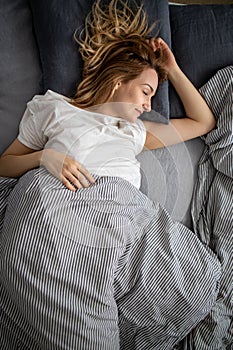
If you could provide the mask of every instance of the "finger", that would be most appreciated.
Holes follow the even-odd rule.
[[[78,177],[80,176],[78,172],[76,170],[76,174],[73,174],[69,171],[65,171],[64,173],[64,177],[70,182],[75,189],[77,188],[79,189],[83,188],[83,187],[83,185],[80,181]],[[89,184],[86,181],[86,184],[87,186],[84,186],[85,187],[87,187]]]
[[[84,187],[88,187],[91,183],[95,183],[95,179],[94,178],[90,173],[83,165],[76,161],[72,159],[69,159],[69,157],[65,157],[67,158],[67,162],[63,164],[63,176],[75,184],[74,185],[80,188],[80,184],[84,186]]]
[[[89,183],[84,179],[83,181],[83,177],[80,177],[80,173],[85,176],[87,180],[91,183],[95,183],[95,179],[94,178],[90,173],[83,165],[76,161],[75,162],[72,158],[71,162],[69,162],[66,164],[64,164],[63,173],[65,176],[66,177],[68,176],[69,178],[69,173],[73,174],[76,178],[80,178],[85,184],[85,186],[89,185]]]
[[[155,37],[151,43],[151,46],[154,52],[159,51],[162,49],[163,44],[163,40],[160,38],[155,39]]]
[[[160,39],[159,43],[160,47],[167,48],[169,48],[168,44],[162,39],[160,37]]]
[[[89,187],[90,183],[82,173],[76,170],[75,173],[71,174],[70,174],[69,178],[71,182],[72,181],[77,187],[81,185],[83,187]]]
[[[95,179],[94,178],[91,174],[86,168],[81,165],[79,165],[79,170],[91,183],[95,183]]]
[[[69,181],[73,183],[76,187],[80,189],[84,187],[88,187],[90,186],[90,182],[88,180],[79,170],[75,169],[72,170],[74,171],[68,171],[64,172],[65,177],[68,178]]]
[[[74,192],[76,191],[76,187],[73,185],[72,184],[70,181],[63,176],[62,177],[62,182],[65,186],[66,187],[70,190]]]
[[[149,41],[149,45],[150,45],[153,51],[155,51],[157,48],[156,43],[156,39],[155,38],[151,38]]]

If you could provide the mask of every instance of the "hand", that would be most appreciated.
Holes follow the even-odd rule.
[[[169,72],[175,68],[179,67],[178,66],[175,58],[171,50],[164,40],[160,38],[152,38],[148,40],[148,42],[154,52],[158,51],[159,49],[162,53],[163,62],[163,67],[166,71],[169,78]]]
[[[57,178],[69,189],[74,192],[75,192],[77,188],[80,189],[84,187],[89,187],[90,183],[94,183],[95,181],[94,179],[87,169],[85,168],[78,162],[69,156],[51,149],[44,149],[42,154],[41,163],[51,174]]]

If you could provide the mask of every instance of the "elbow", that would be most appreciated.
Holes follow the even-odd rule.
[[[200,121],[202,125],[203,129],[203,134],[206,134],[213,130],[216,126],[216,119],[214,115],[210,109],[209,110],[205,117],[201,120]]]
[[[207,133],[213,130],[216,126],[216,118],[215,120],[214,115],[208,123],[207,122],[206,129],[207,129],[206,133]]]

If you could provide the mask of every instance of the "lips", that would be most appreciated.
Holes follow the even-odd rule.
[[[143,113],[140,109],[136,108],[135,109],[139,114],[140,115]]]

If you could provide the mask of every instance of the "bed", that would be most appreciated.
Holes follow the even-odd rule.
[[[71,285],[75,293],[74,282],[80,268],[72,253],[70,259],[54,254],[60,248],[54,244],[50,246],[44,236],[44,249],[36,240],[37,231],[32,230],[31,234],[35,239],[28,240],[28,236],[8,238],[7,232],[15,232],[10,214],[18,210],[18,221],[23,224],[30,212],[33,218],[38,208],[33,208],[33,196],[29,201],[28,212],[20,212],[11,198],[23,196],[17,189],[27,187],[32,175],[40,188],[45,189],[48,183],[62,191],[59,184],[42,169],[33,171],[19,179],[1,179],[0,226],[1,230],[0,243],[1,264],[0,339],[3,349],[100,349],[118,348],[113,340],[120,335],[120,347],[127,350],[198,349],[232,349],[232,228],[232,140],[233,90],[233,7],[230,3],[202,5],[192,4],[187,5],[170,3],[164,0],[145,0],[144,5],[150,21],[158,20],[159,35],[171,45],[180,66],[197,87],[213,110],[217,120],[217,128],[204,137],[155,151],[145,151],[139,155],[142,176],[141,195],[134,193],[134,189],[125,184],[125,192],[131,193],[128,206],[133,208],[135,197],[146,209],[147,216],[140,218],[133,212],[135,232],[141,232],[142,228],[150,226],[150,234],[136,246],[132,255],[119,253],[121,258],[113,279],[114,299],[111,310],[105,316],[111,323],[98,330],[99,346],[93,339],[85,346],[66,334],[65,329],[74,331],[75,322],[81,322],[68,301],[60,305],[58,296],[63,300],[76,300],[67,298]],[[81,77],[82,63],[72,36],[75,30],[81,30],[84,18],[90,9],[91,1],[70,1],[65,2],[30,0],[3,0],[0,6],[1,77],[0,96],[0,154],[17,135],[19,123],[28,102],[36,94],[43,94],[49,89],[70,96]],[[153,102],[153,112],[142,117],[168,124],[169,118],[185,116],[180,101],[172,87],[166,82],[160,86]],[[167,270],[160,265],[156,272],[149,262],[139,268],[138,251],[147,252],[145,248],[156,230],[162,235],[164,231],[172,237],[172,245],[165,249],[162,240],[157,251],[167,257],[164,261]],[[48,289],[53,291],[57,265],[51,266],[51,279],[43,275],[41,270],[49,262],[63,260],[65,265],[63,284],[68,283],[56,296],[56,302],[52,304],[53,295],[48,293],[33,278],[46,281]],[[98,210],[99,219],[109,210],[104,196]],[[73,312],[65,314],[70,321],[63,324],[58,313],[59,307]],[[53,216],[53,225],[60,230],[59,221],[61,214],[58,210]],[[119,191],[119,179],[113,179],[110,185],[114,193]],[[172,266],[173,249],[179,252],[180,259]],[[143,301],[143,290],[151,290],[152,298]],[[74,238],[75,232],[66,226],[70,222],[65,220],[62,225]],[[89,261],[83,268],[87,274],[94,268]],[[144,282],[140,275],[143,268],[150,272]],[[36,260],[32,263],[33,256],[25,255],[25,251],[31,251],[35,250]],[[40,265],[41,256],[52,256],[45,264]],[[72,266],[71,261],[76,261],[76,272],[71,277]],[[91,198],[79,197],[83,201],[93,201],[95,194],[94,190]],[[100,188],[105,188],[107,182],[98,179]],[[150,215],[160,218],[155,222],[148,222]],[[159,307],[167,297],[166,311]],[[88,325],[94,329],[93,318],[89,317]],[[118,320],[112,318],[112,312],[117,310]],[[126,261],[136,268],[129,271]],[[79,225],[85,233],[82,221],[74,224]],[[126,194],[119,192],[119,202]],[[127,244],[132,245],[134,233]],[[6,313],[7,308],[11,310],[11,317]],[[185,244],[178,242],[185,237]],[[203,264],[197,263],[198,256]],[[44,318],[50,312],[51,318]],[[154,306],[156,312],[150,314]],[[43,195],[40,202],[44,205]],[[28,328],[28,334],[22,330]],[[191,277],[190,270],[195,271]],[[87,238],[83,233],[82,240]],[[63,245],[69,244],[64,240]]]

